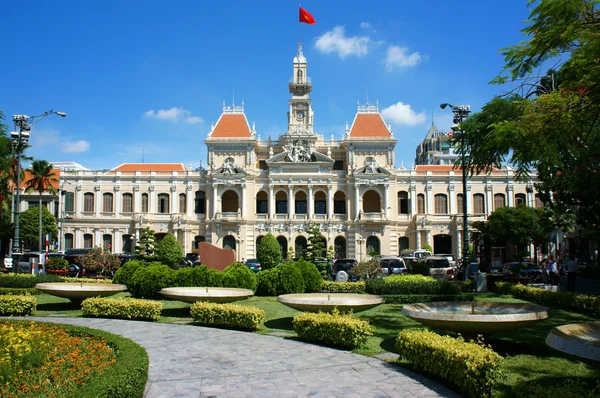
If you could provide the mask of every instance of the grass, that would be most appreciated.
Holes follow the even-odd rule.
[[[513,387],[516,383],[524,381],[534,381],[543,385],[561,384],[566,380],[576,379],[584,381],[593,387],[600,378],[600,367],[567,356],[545,345],[545,337],[554,327],[566,324],[599,321],[588,316],[550,307],[550,317],[532,326],[501,334],[492,335],[486,341],[495,351],[504,356],[503,371],[506,376],[494,391],[496,397],[514,397]],[[371,356],[386,352],[395,352],[394,344],[396,337],[401,330],[409,328],[423,328],[421,324],[406,317],[401,314],[402,305],[384,304],[369,310],[355,314],[359,319],[368,321],[372,326],[374,334],[365,345],[352,352]],[[292,319],[298,312],[277,302],[275,297],[253,297],[234,304],[261,308],[267,313],[267,320],[264,327],[256,333],[264,334],[279,332],[289,333],[292,339],[295,335],[292,325]],[[38,309],[31,315],[36,316],[50,316],[59,314],[74,317],[82,316],[80,308],[71,304],[68,300],[42,294],[38,297]],[[190,304],[176,301],[161,300],[163,307],[160,323],[184,323],[192,321],[189,311]],[[525,301],[506,296],[499,296],[488,294],[477,295],[475,301],[525,303]],[[129,297],[129,293],[120,293],[112,297]],[[397,364],[410,368],[410,364],[399,360]],[[456,335],[442,330],[435,330],[440,334]]]

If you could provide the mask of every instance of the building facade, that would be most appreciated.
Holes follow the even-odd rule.
[[[311,224],[317,224],[338,258],[351,257],[361,259],[374,252],[386,255],[398,254],[401,250],[430,244],[436,253],[461,253],[462,229],[462,201],[466,194],[470,221],[483,220],[498,206],[515,206],[520,203],[534,205],[535,199],[524,183],[515,182],[513,170],[508,167],[468,179],[466,192],[462,192],[462,172],[448,164],[419,164],[409,169],[395,167],[395,147],[397,143],[390,125],[386,124],[376,105],[359,105],[353,121],[341,140],[325,139],[316,129],[310,94],[312,85],[300,42],[292,64],[292,76],[287,85],[290,93],[287,130],[275,140],[260,140],[254,124],[250,125],[244,111],[244,106],[224,106],[219,120],[212,125],[205,141],[208,155],[207,167],[192,170],[181,164],[124,164],[106,172],[64,167],[60,174],[60,196],[57,202],[61,235],[60,248],[110,246],[114,252],[131,252],[144,229],[151,228],[160,236],[169,232],[175,235],[186,252],[191,252],[197,242],[205,241],[221,247],[236,249],[237,260],[256,257],[257,242],[269,232],[276,236],[284,254],[291,246],[298,256],[308,244],[307,230]]]

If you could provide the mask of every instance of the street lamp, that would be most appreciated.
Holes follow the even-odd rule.
[[[365,241],[365,239],[361,236],[359,236],[358,240],[357,238],[358,248],[358,261],[362,261],[362,245]]]
[[[533,184],[532,186],[531,182],[527,184],[526,188],[526,192],[530,195],[531,199],[532,217],[532,232],[531,241],[533,246],[534,256],[534,264],[537,265],[538,263],[537,249],[535,243],[534,237],[535,233],[535,198]]]
[[[36,116],[18,115],[13,115],[13,120],[16,131],[11,132],[11,140],[16,149],[17,162],[15,187],[16,187],[15,197],[16,201],[14,218],[15,224],[12,250],[13,260],[13,272],[17,273],[21,247],[20,242],[19,212],[20,200],[20,177],[21,167],[20,163],[22,147],[21,144],[25,144],[29,143],[30,131],[35,124],[48,115],[55,114],[61,117],[66,117],[66,113],[50,110]]]
[[[460,133],[461,143],[461,162],[462,174],[463,196],[463,242],[462,246],[463,258],[464,280],[468,279],[468,266],[469,248],[468,250],[469,241],[467,203],[467,180],[466,161],[465,157],[466,153],[465,142],[465,136],[464,132],[460,130],[461,124],[470,114],[470,105],[465,105],[455,106],[448,103],[444,103],[440,105],[441,110],[450,107],[454,116],[452,130]]]

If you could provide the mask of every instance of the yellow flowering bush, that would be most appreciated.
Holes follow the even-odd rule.
[[[155,321],[159,319],[162,308],[162,303],[156,301],[128,298],[123,299],[105,298],[89,298],[83,301],[81,307],[84,316],[126,319]]]
[[[37,300],[35,297],[26,295],[0,295],[0,315],[28,315],[36,309]]]
[[[332,293],[360,293],[365,291],[365,281],[351,282],[342,282],[324,281],[320,289],[321,292]]]
[[[250,307],[231,304],[223,304],[204,302],[195,302],[190,308],[190,314],[196,323],[207,326],[216,326],[220,327],[244,330],[255,330],[261,327],[266,320],[266,313],[261,309],[254,307]]]
[[[71,283],[96,283],[107,284],[111,284],[113,283],[112,279],[102,278],[84,278],[64,277],[60,277],[64,282]]]
[[[372,334],[371,326],[367,321],[363,321],[358,319],[351,314],[342,314],[336,309],[331,313],[302,313],[293,317],[293,326],[295,331],[301,339],[337,346],[348,348],[358,347],[364,344]]]

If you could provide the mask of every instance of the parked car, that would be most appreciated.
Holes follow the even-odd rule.
[[[135,258],[135,254],[133,253],[119,253],[121,254],[117,254],[121,266],[127,262]]]
[[[359,279],[353,275],[350,271],[358,264],[357,260],[353,258],[345,258],[343,259],[338,259],[334,261],[333,266],[332,275],[332,280],[336,280],[337,275],[341,270],[347,273],[350,280],[354,281]]]
[[[382,270],[385,275],[389,275],[389,270],[391,266],[393,274],[402,274],[408,272],[406,265],[404,261],[401,257],[395,256],[382,256],[379,260],[379,266]]]
[[[46,252],[41,252],[38,251],[34,252],[27,252],[22,255],[21,256],[18,262],[17,269],[17,273],[32,273],[32,260],[37,259],[38,267],[39,270],[38,273],[44,273],[44,264],[46,260]]]
[[[245,265],[252,271],[254,272],[258,272],[262,270],[261,265],[258,259],[249,259],[245,261]]]
[[[425,260],[428,267],[430,276],[436,279],[441,279],[454,280],[456,271],[455,267],[451,266],[450,263],[446,257],[438,256],[430,256]]]
[[[508,276],[515,277],[519,277],[528,278],[535,282],[542,282],[542,273],[540,268],[534,264],[529,262],[510,262],[502,265],[501,272]]]
[[[431,252],[425,249],[406,249],[401,251],[400,256],[400,257],[405,258],[414,258],[414,259],[422,261],[423,260],[427,257],[431,256],[433,254]]]
[[[456,267],[456,260],[454,255],[452,254],[435,254],[435,256],[443,257],[447,258],[447,259],[452,267]]]

